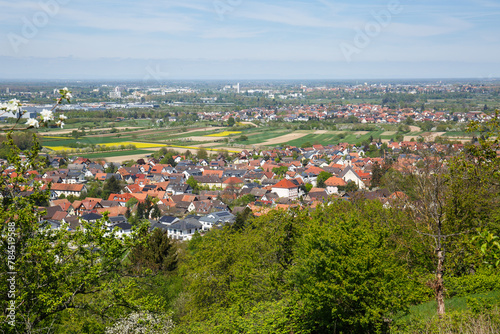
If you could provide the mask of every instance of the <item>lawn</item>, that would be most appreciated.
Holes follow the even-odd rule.
[[[465,297],[456,297],[448,299],[445,299],[445,304],[446,312],[449,313],[455,311],[461,312],[466,310],[471,307],[467,303],[468,298],[474,299],[477,301],[498,301],[500,298],[500,291],[492,291],[486,293],[476,294],[472,294]],[[413,319],[418,319],[423,320],[432,318],[437,317],[437,302],[434,300],[428,302],[410,307],[410,311],[409,314],[405,315],[395,321],[404,322]]]

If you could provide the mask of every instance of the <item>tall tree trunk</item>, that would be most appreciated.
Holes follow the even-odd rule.
[[[436,274],[435,288],[435,292],[437,304],[437,313],[440,319],[443,317],[445,313],[444,292],[443,272],[444,262],[444,255],[443,250],[439,249],[437,251],[437,261],[438,259]]]

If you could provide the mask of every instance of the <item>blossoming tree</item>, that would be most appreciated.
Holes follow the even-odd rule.
[[[53,123],[62,128],[67,117],[63,114],[55,115],[56,108],[64,100],[69,102],[72,97],[68,88],[59,90],[60,96],[51,110],[42,110],[39,119],[29,118],[22,128],[20,122],[22,114],[20,101],[14,99],[0,105],[2,111],[16,113],[16,122],[6,133],[6,144],[9,149],[8,163],[0,166],[0,253],[8,255],[0,260],[0,302],[3,310],[0,314],[0,331],[7,333],[33,333],[42,331],[46,333],[54,332],[62,313],[66,311],[83,309],[103,316],[116,305],[138,310],[137,301],[130,300],[125,293],[133,281],[122,282],[126,274],[124,260],[130,248],[138,242],[137,234],[133,233],[131,237],[118,238],[117,231],[106,228],[105,219],[92,224],[81,221],[83,227],[70,232],[68,225],[63,224],[58,228],[53,228],[41,219],[45,212],[39,207],[48,202],[50,186],[46,189],[37,178],[37,173],[42,167],[38,158],[40,147],[34,136],[34,144],[31,150],[23,152],[13,143],[12,132],[49,125]],[[83,297],[103,294],[109,297],[104,299]],[[139,226],[138,232],[147,226]],[[27,159],[21,159],[21,152]]]

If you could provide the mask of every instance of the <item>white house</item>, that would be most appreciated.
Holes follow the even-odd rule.
[[[343,179],[346,183],[350,181],[354,182],[358,187],[360,189],[366,189],[366,185],[365,184],[361,178],[354,170],[351,166],[347,166],[342,172],[339,176]]]
[[[346,186],[347,183],[342,179],[338,177],[332,176],[325,181],[326,190],[327,194],[331,195],[332,194],[338,194],[338,188],[342,186]]]
[[[87,187],[83,184],[69,184],[57,183],[53,183],[51,186],[51,190],[55,192],[58,198],[63,193],[66,197],[70,195],[79,196],[83,193],[87,193]]]
[[[187,218],[189,219],[184,219],[174,223],[172,225],[168,226],[167,230],[168,236],[174,239],[181,240],[190,240],[194,234],[198,231],[202,230],[202,225],[197,219],[193,218]]]
[[[214,212],[201,218],[200,218],[199,222],[202,224],[203,230],[209,230],[215,225],[222,223],[234,222],[236,217],[231,213],[226,211],[220,211],[218,212]]]
[[[275,193],[280,197],[286,197],[292,199],[296,199],[298,198],[298,194],[299,186],[290,180],[286,179],[283,179],[273,186],[271,192]]]

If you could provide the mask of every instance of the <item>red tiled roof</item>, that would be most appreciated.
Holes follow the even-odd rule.
[[[272,188],[282,188],[287,189],[298,188],[298,186],[296,185],[291,181],[287,179],[283,179],[273,186]]]
[[[98,208],[97,207],[97,212],[101,214],[105,212],[107,212],[109,213],[109,217],[113,217],[122,215],[123,217],[126,213],[127,209],[126,207],[118,206],[114,206],[116,207]]]
[[[244,183],[244,181],[239,178],[235,177],[230,177],[227,179],[222,183],[227,184],[235,184]]]
[[[84,187],[84,185],[82,184],[69,184],[57,183],[53,183],[51,187],[52,190],[59,191],[76,191],[74,192],[82,191]]]
[[[338,177],[332,176],[325,181],[325,185],[328,186],[333,186],[331,187],[340,186],[346,186],[346,182],[342,179]]]

